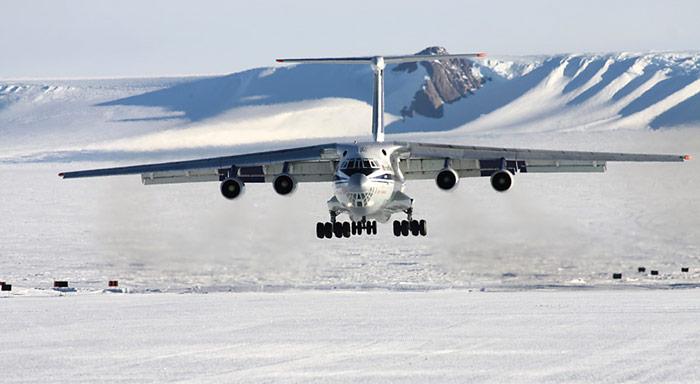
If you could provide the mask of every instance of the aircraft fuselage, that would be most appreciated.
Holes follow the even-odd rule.
[[[402,192],[404,187],[404,179],[398,166],[399,162],[394,153],[397,148],[389,143],[365,143],[351,144],[341,148],[341,157],[338,163],[334,179],[334,197],[329,202],[329,209],[338,213],[347,213],[353,221],[360,221],[364,218],[386,222],[393,212],[410,207],[397,206],[394,198],[398,192]]]

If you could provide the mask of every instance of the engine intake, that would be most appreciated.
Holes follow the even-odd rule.
[[[451,190],[455,188],[459,181],[459,177],[457,173],[454,169],[450,168],[445,168],[438,173],[436,177],[436,183],[439,188],[443,190]]]
[[[223,181],[222,182],[220,187],[222,195],[229,200],[234,199],[238,197],[244,193],[245,189],[245,184],[240,179],[236,178],[228,178]]]
[[[273,181],[273,185],[274,189],[278,194],[283,195],[291,195],[295,191],[297,183],[295,181],[290,175],[286,174],[277,175]]]
[[[501,170],[496,172],[491,176],[490,181],[492,186],[496,191],[500,192],[504,192],[508,190],[512,187],[514,180],[513,175],[510,171],[506,170]]]

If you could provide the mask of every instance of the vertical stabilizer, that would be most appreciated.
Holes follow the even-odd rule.
[[[471,53],[469,54],[453,54],[419,55],[383,56],[349,57],[325,58],[309,58],[277,59],[277,62],[286,63],[318,63],[341,64],[371,64],[374,72],[373,106],[372,117],[372,133],[375,142],[384,142],[384,72],[386,64],[395,64],[402,63],[445,59],[480,58],[486,55],[483,53]]]
[[[373,59],[372,67],[374,72],[374,86],[373,99],[372,122],[372,131],[374,142],[384,142],[384,73],[385,65],[383,57],[379,56]]]

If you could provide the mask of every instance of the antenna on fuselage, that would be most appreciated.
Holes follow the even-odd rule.
[[[469,53],[467,54],[446,54],[424,55],[377,56],[355,57],[321,58],[307,58],[277,59],[276,61],[282,63],[316,63],[339,64],[371,64],[374,73],[374,77],[372,121],[372,133],[375,142],[384,142],[384,70],[387,64],[394,64],[412,62],[427,61],[445,59],[472,58],[478,58],[485,57],[486,53]]]

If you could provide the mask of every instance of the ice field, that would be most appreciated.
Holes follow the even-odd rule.
[[[604,175],[520,175],[514,189],[506,194],[494,193],[486,180],[463,180],[454,193],[440,192],[431,181],[408,184],[408,190],[416,199],[416,213],[430,220],[430,235],[425,238],[395,238],[384,225],[375,237],[317,240],[311,224],[324,218],[324,202],[331,192],[327,185],[302,185],[291,198],[279,197],[266,185],[252,185],[239,202],[222,199],[215,184],[142,186],[138,177],[73,180],[59,180],[56,170],[96,165],[92,163],[21,163],[0,165],[3,184],[0,272],[14,289],[0,294],[4,325],[0,338],[0,369],[6,382],[38,382],[47,377],[63,382],[399,382],[697,382],[700,334],[699,241],[698,162],[682,164],[611,164]],[[471,142],[582,147],[596,145],[604,149],[699,153],[698,137],[691,129],[662,132],[612,132],[586,134],[468,137]],[[118,279],[132,294],[101,293],[108,279]],[[52,280],[67,279],[78,292],[62,293],[50,290]],[[623,280],[611,280],[612,272],[623,272]],[[636,273],[637,266],[647,266],[647,273]],[[660,276],[649,276],[650,269],[659,269]]]
[[[697,290],[620,290],[612,291],[565,291],[485,292],[450,291],[412,292],[318,292],[181,294],[83,295],[68,297],[0,300],[3,316],[3,331],[0,335],[0,369],[4,382],[17,383],[50,381],[80,383],[108,382],[249,383],[285,382],[292,383],[421,383],[430,382],[533,383],[591,382],[602,383],[697,383],[700,379],[699,328],[700,302]]]
[[[23,288],[50,288],[52,280],[69,280],[78,288],[101,289],[108,279],[118,279],[133,290],[220,290],[251,291],[297,288],[350,289],[512,288],[545,286],[638,285],[698,285],[700,248],[699,161],[680,164],[636,164],[610,163],[605,174],[520,174],[513,189],[505,194],[494,193],[486,179],[464,179],[453,193],[442,193],[431,180],[408,183],[406,192],[415,198],[416,215],[429,220],[428,238],[395,238],[388,225],[380,225],[378,236],[320,241],[315,238],[314,222],[326,219],[325,201],[332,195],[330,185],[303,183],[292,197],[280,197],[267,185],[250,185],[242,198],[231,202],[221,197],[216,183],[154,186],[142,186],[138,176],[61,181],[56,172],[109,163],[29,163],[0,165],[0,177],[4,179],[2,207],[5,218],[0,224],[0,269],[3,279]],[[623,131],[581,134],[441,137],[450,141],[519,146],[630,151],[700,153],[700,138],[691,129],[660,132]],[[624,273],[621,283],[610,279],[613,272]],[[647,274],[637,274],[637,266],[646,266]],[[661,271],[659,276],[647,275],[652,268]],[[680,273],[680,267],[691,267],[690,273]]]
[[[222,198],[217,183],[143,186],[138,176],[61,180],[56,173],[81,169],[241,153],[369,137],[370,108],[365,101],[365,71],[340,72],[332,67],[319,78],[308,78],[313,71],[298,67],[286,70],[262,68],[230,75],[186,78],[0,82],[0,280],[12,284],[12,292],[0,292],[0,376],[4,382],[207,382],[672,382],[700,382],[700,214],[700,162],[653,164],[609,163],[605,174],[519,174],[508,194],[496,193],[486,178],[462,179],[456,191],[444,193],[431,181],[408,182],[405,192],[415,199],[414,217],[428,220],[428,237],[393,237],[390,225],[379,225],[377,236],[317,240],[314,223],[327,220],[326,202],[333,192],[329,184],[301,184],[290,198],[277,195],[270,185],[248,184],[246,194],[233,202]],[[411,97],[425,74],[392,74],[387,79],[388,121],[392,124],[388,140],[549,149],[686,154],[700,155],[698,127],[698,54],[566,55],[521,63],[492,61],[480,69],[496,79],[477,93],[448,106],[442,121],[422,117],[402,122],[394,112]],[[315,83],[302,94],[273,92],[311,79]],[[128,294],[102,293],[109,280],[118,280]],[[54,280],[67,280],[76,292],[52,291]],[[337,77],[343,82],[326,92],[326,82]]]

